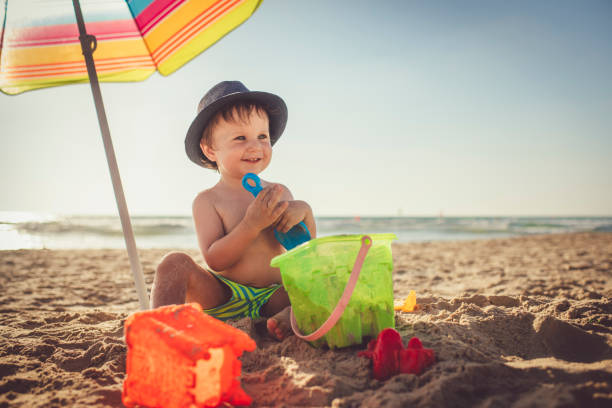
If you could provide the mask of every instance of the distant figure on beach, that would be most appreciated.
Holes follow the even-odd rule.
[[[263,189],[255,199],[242,185],[242,178],[247,173],[259,174],[267,168],[271,160],[273,144],[279,139],[286,125],[287,107],[281,98],[271,93],[250,91],[239,81],[225,81],[216,85],[205,94],[198,106],[198,112],[189,129],[185,141],[185,149],[190,160],[203,167],[219,172],[219,181],[212,187],[197,194],[192,205],[193,219],[200,249],[208,267],[199,266],[189,255],[175,251],[166,255],[157,268],[151,294],[151,307],[197,301],[208,314],[223,320],[247,317],[255,318],[267,317],[267,328],[272,336],[281,341],[290,333],[289,314],[289,298],[281,283],[280,271],[270,266],[271,259],[285,251],[274,235],[273,229],[286,233],[298,223],[304,221],[313,238],[317,237],[313,212],[307,202],[295,200],[287,187],[262,180]]]

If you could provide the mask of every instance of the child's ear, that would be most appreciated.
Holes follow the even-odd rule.
[[[215,154],[213,149],[203,140],[201,140],[200,145],[200,147],[203,153],[210,161],[215,162],[216,160]]]

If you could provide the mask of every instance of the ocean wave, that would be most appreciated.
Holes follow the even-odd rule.
[[[106,236],[123,236],[121,223],[119,217],[68,217],[58,219],[34,222],[2,222],[5,224],[10,224],[13,228],[21,233],[30,234],[53,235],[84,234]],[[148,217],[143,218],[134,216],[131,220],[132,228],[135,235],[141,235],[145,236],[154,235],[182,234],[193,232],[190,216],[174,220],[170,220],[166,217],[162,218]]]
[[[415,242],[449,240],[477,239],[536,234],[591,231],[612,232],[612,217],[316,217],[318,236],[349,234],[396,233],[398,242]],[[60,216],[18,213],[0,213],[0,249],[35,248],[124,248],[123,234],[119,216]],[[197,248],[197,240],[191,216],[133,216],[131,221],[138,247],[146,248],[160,247]]]

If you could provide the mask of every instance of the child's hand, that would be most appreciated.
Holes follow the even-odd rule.
[[[256,230],[260,231],[275,223],[281,215],[286,210],[289,205],[287,201],[280,201],[283,191],[282,187],[279,185],[272,185],[264,188],[255,199],[248,207],[244,219],[245,223]]]
[[[286,233],[294,226],[305,219],[307,214],[310,210],[310,208],[305,202],[301,201],[290,201],[288,206],[284,212],[282,213],[277,222],[275,227],[279,232]]]

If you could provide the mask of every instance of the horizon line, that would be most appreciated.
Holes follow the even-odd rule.
[[[507,218],[511,217],[528,218],[612,218],[612,214],[503,214],[499,213],[477,214],[439,214],[373,214],[355,214],[353,213],[340,215],[336,214],[327,214],[315,215],[315,218],[475,218],[479,217],[496,218]],[[10,210],[0,210],[0,215],[4,214],[23,215],[21,216],[31,215],[65,217],[119,217],[118,213],[77,212],[73,213],[59,212],[18,211]],[[130,217],[138,218],[145,217],[193,217],[188,213],[144,213],[130,213]]]

